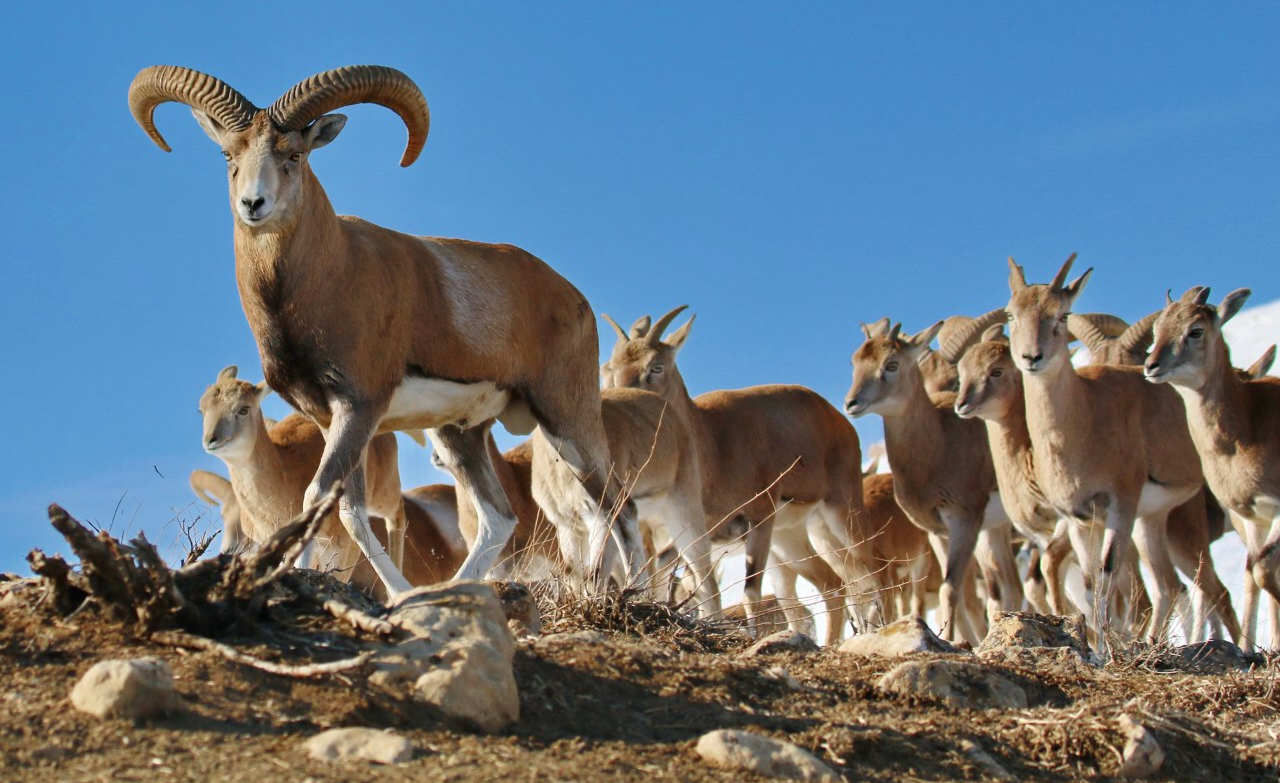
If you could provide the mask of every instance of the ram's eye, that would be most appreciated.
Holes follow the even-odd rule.
[[[1199,339],[1203,336],[1204,332],[1203,328],[1193,328],[1188,332],[1188,337],[1192,339]]]
[[[230,153],[225,150],[221,150],[221,153],[226,161],[231,161],[232,157]]]
[[[996,368],[992,370],[990,377],[997,378],[1002,377],[1004,372],[1002,368]]]
[[[243,416],[247,415],[250,409],[249,406],[242,406],[238,411],[238,415]]]
[[[663,366],[659,364],[655,364],[650,367],[650,372],[653,374],[662,374],[663,370],[664,370]]]
[[[885,369],[886,372],[896,372],[899,368],[899,362],[890,362],[886,364]]]
[[[1068,320],[1069,316],[1069,312],[1068,314],[1064,314],[1058,319],[1059,323],[1063,323],[1065,324]]]
[[[289,160],[293,162],[299,162],[302,156],[302,152],[294,152],[289,156]]]

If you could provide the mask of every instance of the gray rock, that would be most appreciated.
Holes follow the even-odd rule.
[[[374,670],[369,682],[394,691],[407,691],[419,700],[432,704],[463,727],[489,733],[503,731],[519,719],[519,698],[512,668],[515,647],[502,606],[492,586],[479,582],[455,582],[442,585],[417,588],[399,597],[391,606],[387,621],[411,633],[414,638],[378,652],[370,663]]]
[[[941,699],[955,706],[970,709],[1026,709],[1027,697],[1023,688],[997,672],[975,663],[944,659],[904,662],[882,676],[877,686],[884,692],[906,696],[929,696]]]
[[[858,634],[844,641],[839,648],[839,652],[868,656],[896,657],[918,652],[929,652],[952,653],[961,651],[957,647],[943,640],[934,633],[921,618],[911,616],[885,626],[873,632]]]
[[[100,661],[88,670],[74,686],[71,695],[72,704],[78,709],[101,718],[143,719],[167,714],[176,710],[179,704],[172,673],[165,662],[156,658],[148,657],[138,659]]]
[[[1060,647],[1074,649],[1083,656],[1088,656],[1089,652],[1084,621],[1082,615],[1066,616],[1043,615],[1024,612],[1003,612],[991,626],[978,649],[978,653],[1002,647]]]
[[[391,732],[367,728],[339,728],[325,731],[306,740],[302,745],[311,758],[323,761],[359,760],[382,764],[397,764],[411,759],[414,751],[413,745],[407,738]]]
[[[793,744],[742,731],[718,730],[702,735],[695,749],[703,759],[713,766],[729,769],[741,769],[772,777],[805,781],[840,781],[840,777],[832,768],[805,750]]]
[[[1259,654],[1246,652],[1229,641],[1215,639],[1174,648],[1160,656],[1156,663],[1156,667],[1210,673],[1220,673],[1233,670],[1247,671],[1256,666],[1265,665],[1265,658]]]
[[[1076,649],[1064,647],[1033,647],[1010,646],[985,649],[978,652],[978,657],[985,662],[1032,670],[1039,674],[1047,674],[1078,679],[1096,676],[1098,669],[1083,657]]]
[[[1121,775],[1127,778],[1143,778],[1151,776],[1160,770],[1165,760],[1165,754],[1150,730],[1128,714],[1121,714],[1118,723],[1127,740],[1123,753]]]
[[[745,650],[742,655],[751,656],[767,655],[785,652],[808,653],[816,652],[820,649],[818,644],[810,637],[800,632],[789,630],[782,630],[764,637]]]

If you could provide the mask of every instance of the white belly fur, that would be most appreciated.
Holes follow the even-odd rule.
[[[445,380],[424,378],[406,378],[394,392],[389,406],[383,417],[383,422],[409,422],[415,427],[434,428],[450,424],[472,425],[495,417],[505,409],[510,399],[509,392],[498,389],[493,382],[459,383]]]

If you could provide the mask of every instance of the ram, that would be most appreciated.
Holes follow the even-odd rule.
[[[538,423],[577,476],[580,511],[589,517],[599,574],[611,569],[613,549],[603,544],[612,535],[635,572],[643,561],[635,521],[624,504],[617,521],[600,510],[614,507],[596,375],[597,335],[592,309],[582,294],[541,260],[514,246],[406,235],[335,211],[308,161],[311,153],[336,139],[347,119],[334,110],[358,103],[376,103],[397,112],[409,130],[401,166],[412,165],[425,145],[430,121],[427,103],[418,87],[403,73],[383,66],[351,66],[323,72],[300,82],[263,110],[221,80],[184,67],[152,66],[137,74],[128,93],[133,116],[158,147],[170,150],[154,123],[155,107],[169,100],[187,104],[226,158],[239,294],[271,388],[324,429],[326,442],[322,461],[306,493],[308,504],[334,483],[346,480],[340,511],[342,523],[393,595],[410,587],[372,535],[367,519],[364,454],[375,433],[401,429],[426,429],[442,459],[455,465],[460,487],[479,510],[479,536],[457,576],[478,579],[491,570],[516,522],[487,456],[486,435],[496,417],[510,430],[528,433]]]

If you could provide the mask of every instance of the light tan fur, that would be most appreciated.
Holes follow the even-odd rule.
[[[264,385],[238,379],[235,366],[225,368],[201,396],[199,407],[203,420],[203,448],[227,464],[245,538],[258,544],[267,540],[278,527],[303,511],[305,494],[325,447],[324,436],[314,421],[295,413],[268,428],[261,411],[260,401],[271,391]],[[397,442],[393,433],[377,436],[370,444],[368,462],[370,480],[369,509],[390,523],[392,552],[403,553],[405,515],[400,495]],[[335,514],[325,521],[304,564],[314,567],[349,569],[357,562],[360,554],[342,528]]]
[[[247,544],[239,507],[235,499],[235,493],[230,481],[224,477],[209,471],[196,469],[190,474],[189,483],[194,493],[204,502],[210,505],[219,507],[223,528],[223,534],[220,549],[223,553],[231,553],[240,551]]]
[[[676,416],[693,435],[707,526],[713,539],[723,543],[745,536],[746,560],[745,596],[750,607],[762,599],[761,584],[771,548],[779,562],[790,564],[822,593],[829,616],[826,643],[837,641],[843,632],[847,588],[872,578],[856,545],[867,538],[857,527],[862,505],[860,478],[861,450],[855,430],[833,407],[813,391],[799,386],[770,385],[711,392],[691,398],[675,359],[690,333],[692,319],[663,340],[663,333],[684,307],[669,312],[652,325],[643,318],[627,333],[610,320],[619,338],[601,372],[605,388],[637,388],[658,393],[669,405],[667,416]],[[793,627],[799,627],[804,618],[792,607]]]
[[[1280,384],[1269,378],[1245,381],[1231,366],[1229,351],[1220,327],[1242,308],[1250,293],[1248,289],[1233,290],[1216,309],[1207,304],[1209,288],[1194,287],[1177,302],[1169,302],[1154,325],[1155,342],[1144,367],[1146,378],[1154,384],[1170,384],[1186,404],[1186,419],[1210,489],[1226,509],[1248,549],[1243,645],[1255,645],[1259,588],[1280,601]],[[1280,642],[1280,628],[1273,626],[1272,646]]]
[[[602,391],[602,411],[611,459],[610,469],[624,489],[622,497],[636,505],[636,515],[642,526],[658,533],[658,537],[673,542],[680,557],[692,569],[700,610],[714,616],[720,612],[720,594],[712,567],[706,517],[703,508],[697,447],[688,421],[670,410],[670,403],[651,391],[629,388],[610,388]],[[568,485],[575,480],[569,466],[557,456],[551,443],[539,429],[531,437],[534,455],[533,496],[556,528],[563,556],[580,573],[584,572],[590,531],[583,528]]]
[[[1075,521],[1069,529],[1084,576],[1093,616],[1092,625],[1100,647],[1105,647],[1118,573],[1134,540],[1154,576],[1152,634],[1160,637],[1183,589],[1167,551],[1167,512],[1194,496],[1203,481],[1177,395],[1155,394],[1135,367],[1092,366],[1076,370],[1069,361],[1067,318],[1091,271],[1069,284],[1065,281],[1075,255],[1071,256],[1049,285],[1027,285],[1022,269],[1009,258],[1011,298],[1008,307],[1011,318],[1010,348],[1014,363],[1022,373],[1028,430],[1034,455],[1036,483],[1045,499],[1058,513]]]
[[[990,533],[980,564],[987,582],[989,611],[1021,609],[1022,589],[1008,540],[1008,523],[994,498],[997,488],[985,431],[980,423],[962,420],[951,411],[954,394],[929,395],[917,360],[944,324],[940,322],[916,335],[903,338],[898,324],[886,332],[864,327],[865,342],[853,353],[853,382],[845,401],[846,412],[855,417],[877,412],[884,421],[886,450],[894,473],[894,492],[898,503],[915,525],[946,544],[944,582],[940,597],[942,630],[948,638],[972,637],[976,632],[959,624],[963,582],[991,507]]]

